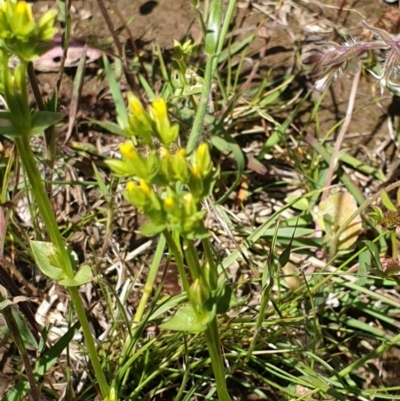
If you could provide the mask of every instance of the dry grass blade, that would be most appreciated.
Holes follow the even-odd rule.
[[[86,60],[87,48],[86,44],[83,49],[81,58],[79,62],[74,81],[73,89],[70,106],[68,128],[64,142],[64,144],[68,142],[71,136],[76,120],[76,115],[78,110],[79,102],[82,91],[85,73]]]

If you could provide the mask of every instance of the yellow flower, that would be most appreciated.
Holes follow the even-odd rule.
[[[195,178],[201,178],[201,174],[199,169],[197,165],[198,164],[193,164],[191,169],[192,175]]]
[[[133,142],[127,141],[126,142],[120,145],[119,148],[119,149],[121,153],[126,159],[131,160],[133,161],[137,159],[137,152],[135,148],[132,143]]]
[[[175,205],[175,201],[173,197],[167,197],[164,201],[164,203],[165,207],[170,208],[174,207]]]
[[[159,119],[163,119],[167,118],[167,107],[164,99],[162,98],[155,100],[152,103],[152,107],[156,118]]]
[[[135,96],[131,95],[130,97],[129,95],[129,105],[131,110],[136,117],[141,117],[139,116],[143,115],[144,111],[143,107],[141,103]]]
[[[140,179],[139,184],[142,191],[146,196],[150,196],[152,191],[151,190],[151,189],[146,182],[142,179]]]
[[[179,148],[181,149],[177,150],[176,155],[179,157],[185,158],[186,156],[186,150],[183,148]]]
[[[198,146],[198,147],[195,154],[196,162],[197,165],[201,175],[203,178],[207,176],[211,170],[212,168],[211,158],[208,145],[209,144],[203,143]]]
[[[24,18],[28,21],[30,22],[33,21],[33,16],[31,6],[24,1],[18,1],[16,5],[15,12],[19,17]]]

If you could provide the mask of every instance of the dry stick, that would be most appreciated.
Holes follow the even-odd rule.
[[[354,76],[347,109],[345,119],[342,126],[336,141],[334,149],[331,158],[326,180],[321,198],[321,202],[327,198],[332,181],[334,172],[336,168],[342,143],[346,132],[351,121],[358,85],[361,73],[361,64],[359,60],[358,65],[358,70]]]
[[[117,7],[113,4],[112,0],[108,0],[108,2],[110,6],[119,19],[129,37],[134,54],[137,56],[143,75],[144,76],[146,81],[149,82],[149,79],[148,74],[138,48],[134,39],[131,31],[129,27],[123,17],[118,7]],[[134,75],[135,79],[136,87],[139,93],[139,82],[136,76],[137,75]],[[126,53],[124,51],[124,57],[126,57]]]
[[[114,25],[104,4],[103,0],[96,0],[108,28],[112,37],[124,70],[124,74],[127,81],[132,91],[136,90],[136,84],[131,73],[129,71],[128,65],[127,65],[123,47],[114,29]]]

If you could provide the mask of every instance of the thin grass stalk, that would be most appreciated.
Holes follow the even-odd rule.
[[[207,105],[211,92],[211,88],[213,77],[218,65],[219,55],[222,49],[229,26],[232,19],[236,3],[237,0],[230,0],[227,11],[225,15],[223,24],[219,38],[217,47],[214,52],[208,55],[204,77],[203,87],[193,126],[189,137],[186,150],[189,155],[193,151],[200,140],[203,122],[207,109]],[[222,12],[222,1],[221,3],[221,14]]]
[[[164,251],[166,243],[165,236],[161,236],[158,243],[153,260],[151,264],[147,279],[143,289],[143,293],[140,300],[137,310],[134,317],[133,321],[135,325],[141,321],[149,298],[153,290],[153,287]]]
[[[361,62],[359,61],[357,65],[358,70],[354,76],[353,80],[346,113],[346,116],[337,138],[335,144],[334,149],[332,154],[325,185],[324,190],[321,197],[321,202],[325,200],[328,196],[330,187],[332,182],[334,172],[338,163],[339,158],[339,154],[344,137],[350,124],[354,108],[354,105],[358,87],[359,80],[361,75]]]
[[[30,357],[28,354],[26,347],[18,326],[14,317],[12,313],[12,306],[7,306],[2,309],[1,313],[3,314],[5,320],[12,339],[17,347],[22,359],[24,366],[30,389],[30,394],[33,400],[37,401],[41,401],[42,399],[39,388],[36,384],[35,377],[32,369]],[[0,302],[4,302],[5,299],[0,291]]]
[[[29,182],[31,186],[31,190],[51,241],[60,256],[63,265],[62,269],[69,279],[74,279],[74,273],[69,256],[61,235],[59,231],[57,222],[49,199],[46,193],[29,141],[29,132],[20,134],[15,140],[16,145]],[[85,339],[87,349],[103,398],[107,397],[109,393],[109,388],[99,360],[96,348],[91,332],[84,308],[77,287],[67,287],[76,313],[80,322]]]

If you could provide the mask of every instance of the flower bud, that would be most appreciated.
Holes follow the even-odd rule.
[[[186,153],[185,149],[179,149],[172,158],[170,163],[172,172],[172,177],[173,175],[174,180],[179,181],[186,184],[189,180],[189,170],[188,163],[186,159]]]
[[[11,27],[16,37],[22,41],[27,42],[31,33],[33,32],[36,27],[33,17],[31,5],[26,3],[25,1],[18,1],[15,5],[14,14],[12,17],[12,21],[9,21]]]
[[[174,198],[170,196],[166,198],[165,197],[164,204],[164,209],[165,209],[167,213],[173,213],[176,207],[177,206]]]
[[[197,212],[197,209],[195,201],[193,195],[190,193],[182,193],[183,207],[184,215],[187,217],[191,216]]]
[[[143,209],[147,202],[148,197],[143,190],[136,185],[133,181],[129,181],[126,185],[126,190],[124,194],[127,201],[133,205],[141,210],[143,210]]]
[[[201,176],[201,173],[196,163],[193,163],[191,167],[191,173],[189,181],[189,187],[191,192],[196,199],[199,200],[202,198],[203,188],[203,180]]]
[[[55,27],[55,23],[57,19],[57,10],[51,9],[44,14],[40,17],[38,24],[39,32],[38,39],[44,42],[52,40],[58,31]]]
[[[156,133],[159,139],[165,147],[169,147],[172,143],[176,141],[179,133],[179,125],[175,124],[171,126],[168,115],[166,101],[162,98],[153,101],[150,111],[156,129]]]
[[[142,179],[149,180],[149,173],[147,164],[146,160],[137,150],[130,141],[126,141],[124,144],[120,145],[119,149],[122,155],[127,166],[127,170],[131,171],[131,174],[136,176]]]
[[[142,139],[144,143],[150,145],[152,141],[152,130],[151,121],[149,116],[139,99],[132,94],[133,93],[128,93],[128,97],[129,105],[131,112],[128,119],[129,125],[126,130],[128,135],[138,137]]]
[[[196,167],[198,168],[200,176],[204,178],[205,177],[211,172],[212,167],[211,158],[208,145],[205,143],[201,143],[198,147],[195,153]]]
[[[208,286],[204,284],[200,278],[196,278],[191,286],[189,290],[189,298],[192,305],[194,309],[198,316],[203,319],[207,317],[208,313],[206,306],[207,301],[208,301],[210,296],[210,292]]]
[[[0,31],[0,38],[5,39],[7,39],[13,36],[13,34],[7,18],[6,9],[7,11],[7,4],[5,1],[0,7],[0,24],[1,28]]]
[[[218,281],[218,277],[217,270],[215,269],[211,269],[210,265],[206,262],[202,268],[201,274],[203,278],[203,279],[208,285],[211,291],[217,288]]]
[[[161,147],[159,151],[160,159],[160,169],[164,177],[166,182],[169,183],[173,180],[172,168],[171,163],[171,157],[170,153],[167,148]]]
[[[139,182],[140,188],[145,195],[145,196],[150,197],[152,190],[146,182],[142,179],[141,178]]]

